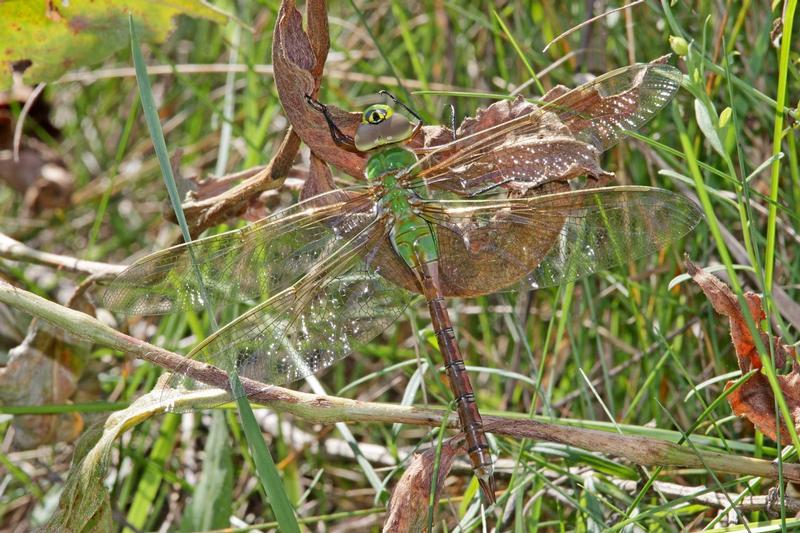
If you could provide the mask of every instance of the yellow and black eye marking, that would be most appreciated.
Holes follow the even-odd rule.
[[[383,104],[376,104],[367,108],[364,112],[362,118],[362,124],[380,124],[392,116],[393,110],[390,106]]]

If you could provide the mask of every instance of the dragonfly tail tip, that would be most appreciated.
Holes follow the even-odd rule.
[[[491,505],[496,503],[495,490],[495,485],[494,476],[490,473],[487,475],[478,475],[478,479],[481,490],[487,502]]]

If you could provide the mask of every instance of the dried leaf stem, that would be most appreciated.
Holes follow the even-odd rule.
[[[267,166],[235,187],[215,197],[194,202],[188,202],[183,205],[184,212],[190,224],[190,232],[195,237],[206,229],[242,212],[253,198],[266,190],[279,187],[291,169],[300,146],[300,139],[291,127],[287,131],[279,148]]]
[[[645,466],[686,467],[707,468],[718,472],[776,478],[778,465],[770,461],[722,453],[696,450],[665,441],[642,437],[620,435],[603,431],[563,426],[507,416],[484,416],[486,430],[500,435],[549,441],[615,456]],[[179,368],[192,378],[220,389],[227,389],[229,377],[222,369],[201,362],[187,359],[177,354],[121,333],[84,313],[70,309],[0,281],[0,301],[47,321],[70,333],[148,361],[173,371]],[[442,409],[365,402],[330,396],[315,395],[264,384],[242,378],[246,393],[255,401],[278,411],[291,413],[304,420],[317,423],[352,422],[379,422],[439,426],[445,413]],[[783,464],[783,478],[789,481],[800,482],[800,464]],[[450,417],[448,425],[457,430],[458,421]]]
[[[31,248],[12,238],[0,233],[0,256],[7,259],[43,265],[70,272],[94,276],[98,275],[112,277],[122,271],[126,267],[119,265],[83,260],[68,256],[44,252]]]

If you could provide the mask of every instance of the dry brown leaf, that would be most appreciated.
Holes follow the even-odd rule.
[[[434,470],[437,448],[431,448],[422,453],[414,455],[410,464],[396,486],[388,506],[389,513],[384,524],[383,532],[408,531],[423,531],[428,521],[431,481]],[[453,444],[451,440],[444,443],[441,449],[441,455],[438,473],[434,506],[440,497],[445,479],[451,468],[453,460],[462,450]]]
[[[83,360],[74,354],[75,346],[67,343],[55,336],[52,329],[35,320],[30,326],[28,335],[20,345],[9,351],[9,360],[6,366],[0,368],[0,404],[8,406],[17,405],[49,405],[64,404],[75,392]],[[83,420],[78,413],[65,413],[58,415],[24,415],[14,417],[14,445],[21,449],[31,449],[43,444],[58,442],[68,442],[77,438],[83,428]]]
[[[319,159],[357,178],[362,178],[365,161],[364,155],[350,152],[336,145],[322,116],[305,102],[305,94],[316,96],[319,88],[324,60],[328,45],[326,10],[323,2],[315,1],[308,4],[308,24],[310,36],[302,28],[302,18],[293,1],[283,1],[274,33],[273,58],[276,86],[287,117],[298,135]],[[531,137],[530,142],[500,147],[473,163],[472,172],[476,171],[476,166],[494,165],[497,150],[512,159],[518,150],[520,162],[532,150],[545,156],[551,153],[568,153],[575,163],[557,176],[551,176],[537,168],[525,168],[528,174],[542,177],[535,183],[522,183],[525,190],[515,191],[524,195],[529,188],[556,180],[564,181],[583,175],[599,178],[609,176],[599,167],[599,153],[586,143],[574,139],[572,134],[585,126],[585,121],[613,107],[615,114],[626,105],[636,105],[635,93],[640,89],[636,86],[620,94],[604,95],[582,91],[564,99],[563,106],[574,106],[563,124],[557,119],[545,121],[553,131],[543,130],[539,146],[529,146],[538,140]],[[475,118],[466,118],[456,133],[460,138],[537,111],[540,107],[526,101],[520,96],[514,100],[497,102],[477,112]],[[429,148],[451,142],[454,138],[450,129],[440,126],[426,126],[408,143],[411,149]],[[353,113],[329,106],[332,119],[345,134],[352,136],[361,119],[360,113]],[[325,172],[311,174],[310,180],[320,177],[321,183],[311,183],[303,197],[326,190],[332,183],[325,179]],[[562,87],[557,87],[544,96],[543,101],[550,101],[565,95],[568,91]],[[449,151],[442,151],[430,160],[431,164],[449,157]],[[554,112],[542,112],[543,117],[553,118]]]
[[[491,104],[485,108],[479,108],[476,112],[475,117],[469,117],[465,118],[457,129],[457,137],[463,137],[493,127],[513,119],[533,112],[537,110],[538,106],[529,102],[520,95],[512,100],[500,100]]]
[[[309,176],[303,189],[300,200],[305,200],[335,188],[335,186],[329,166],[322,160],[316,154],[312,153],[310,158],[309,171]]]
[[[319,159],[356,178],[363,178],[366,156],[344,150],[334,143],[326,123],[320,113],[310,107],[305,100],[305,95],[317,96],[329,41],[325,3],[319,0],[308,2],[307,10],[309,34],[302,29],[302,17],[293,1],[282,2],[275,29],[273,44],[274,76],[280,99],[287,117],[297,134]],[[452,141],[452,132],[447,128],[440,126],[426,126],[408,144],[413,148],[428,148]],[[361,120],[361,113],[345,111],[334,106],[328,106],[335,124],[346,134],[352,136]],[[308,187],[318,192],[325,191],[325,182]]]
[[[0,180],[23,196],[25,215],[38,213],[44,210],[69,207],[74,183],[74,176],[67,171],[65,164],[54,150],[44,143],[33,137],[26,135],[22,137],[17,160],[13,156],[13,140],[16,123],[10,109],[10,102],[21,104],[31,95],[28,87],[15,85],[16,92],[0,92]],[[35,101],[27,119],[54,136],[58,136],[58,130],[48,121],[49,105],[40,97]]]
[[[365,161],[363,156],[346,151],[335,145],[323,117],[306,103],[305,94],[316,96],[319,86],[319,77],[324,59],[316,56],[328,52],[320,45],[313,47],[309,36],[302,28],[302,18],[293,1],[283,1],[279,11],[274,33],[272,54],[276,87],[287,118],[302,141],[321,159],[355,177],[362,177]],[[308,2],[309,28],[327,34],[327,21],[324,3],[317,0]],[[336,124],[347,134],[352,135],[362,116],[358,113],[348,113],[332,106],[330,110]]]
[[[737,356],[739,367],[744,374],[753,368],[761,370],[762,366],[754,340],[746,321],[738,300],[729,287],[718,278],[702,270],[687,260],[687,271],[703,291],[716,311],[729,319],[732,342]],[[728,400],[735,414],[745,417],[753,423],[755,427],[776,441],[778,424],[775,414],[776,409],[774,394],[766,376],[759,372],[750,377],[746,382],[728,396]],[[797,364],[794,347],[784,344],[776,337],[773,345],[777,367],[782,367],[787,360],[792,360],[792,372],[777,376],[778,383],[791,414],[792,422],[796,428],[800,429],[800,368]],[[765,346],[769,346],[770,338],[761,328],[759,323],[765,318],[759,295],[747,291],[745,298],[759,329],[759,334]],[[788,442],[792,439],[783,420],[780,428],[782,442]],[[729,380],[725,388],[733,386],[734,382]]]

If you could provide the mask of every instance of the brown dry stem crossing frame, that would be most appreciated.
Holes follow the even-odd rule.
[[[527,438],[559,443],[598,453],[613,455],[643,466],[706,468],[717,472],[777,479],[779,466],[771,461],[716,452],[703,451],[652,438],[620,435],[613,433],[563,425],[550,424],[511,416],[484,416],[485,431],[514,438]],[[79,337],[126,353],[173,371],[180,370],[190,377],[213,387],[227,389],[229,381],[226,372],[214,366],[195,361],[119,332],[89,315],[60,305],[0,280],[0,301],[21,310]],[[308,422],[321,423],[348,422],[399,423],[433,427],[440,427],[446,410],[425,407],[403,406],[303,393],[242,378],[244,389],[254,402],[267,405],[273,410],[290,413]],[[800,464],[783,464],[782,477],[788,481],[800,482]],[[458,430],[458,421],[450,417],[448,426]]]

